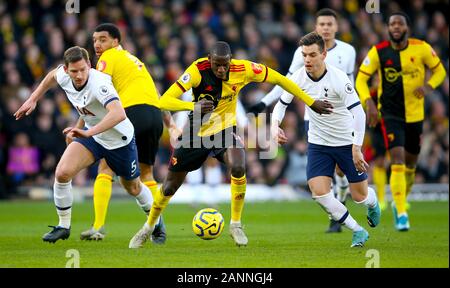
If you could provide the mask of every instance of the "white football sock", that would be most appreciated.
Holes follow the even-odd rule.
[[[341,177],[336,173],[335,172],[336,190],[336,194],[337,198],[341,203],[345,202],[347,194],[349,193],[349,183],[346,176],[345,175]]]
[[[68,229],[71,225],[71,209],[73,202],[73,196],[71,192],[71,181],[67,183],[58,183],[55,178],[54,187],[54,201],[59,218],[59,222],[58,226],[60,226]]]
[[[335,198],[332,192],[326,194],[321,196],[316,196],[312,198],[336,221],[343,224],[347,227],[353,231],[359,231],[363,229],[352,217],[345,206]]]
[[[360,204],[362,204],[369,208],[374,208],[378,202],[376,194],[373,188],[369,187],[368,188],[368,193],[366,199],[362,200],[364,201],[356,202],[355,200],[355,203]]]
[[[136,196],[135,195],[136,201],[143,211],[148,215],[148,214],[150,210],[153,199],[152,200],[152,195],[148,187],[145,185],[141,183],[140,182],[141,188],[141,189],[140,193]]]

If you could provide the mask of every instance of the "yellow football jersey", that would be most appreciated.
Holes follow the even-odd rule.
[[[160,109],[159,100],[159,94],[151,76],[142,62],[136,57],[120,47],[118,47],[109,49],[104,52],[99,59],[97,65],[97,70],[110,75],[112,78],[112,82],[118,93],[123,106],[126,108],[134,105],[143,104],[152,105]]]
[[[207,122],[202,125],[198,135],[201,136],[209,136],[217,133],[225,129],[236,125],[236,112],[237,98],[240,90],[246,85],[251,82],[264,82],[268,74],[268,68],[264,65],[251,62],[247,60],[241,60],[231,59],[227,80],[223,80],[216,77],[211,69],[211,65],[207,58],[200,58],[189,66],[189,67],[177,81],[176,83],[181,89],[184,92],[192,88],[193,94],[193,102],[197,102],[202,99],[213,100],[215,109]]]
[[[359,75],[364,81],[357,81],[356,87],[363,102],[370,96],[367,89],[367,83],[363,83],[373,74],[378,71],[380,82],[378,87],[379,107],[383,117],[390,116],[402,119],[409,123],[421,121],[424,119],[424,97],[420,98],[414,95],[414,91],[419,87],[424,85],[425,77],[425,65],[437,76],[429,80],[428,84],[434,88],[440,84],[445,76],[445,70],[442,72],[439,58],[429,44],[418,39],[410,38],[408,41],[408,46],[402,50],[396,50],[392,48],[389,41],[384,41],[379,44],[372,47],[360,67]]]

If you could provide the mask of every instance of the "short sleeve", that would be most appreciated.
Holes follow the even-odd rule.
[[[377,70],[379,67],[379,58],[377,50],[375,46],[373,46],[369,51],[367,55],[361,64],[359,71],[369,76],[373,75]]]
[[[336,82],[338,86],[338,91],[342,100],[343,100],[348,110],[352,109],[352,108],[361,104],[360,100],[356,91],[348,76],[343,73],[338,76],[339,81]]]
[[[108,51],[108,50],[104,52],[99,59],[96,66],[96,70],[107,74],[111,76],[112,76],[114,68],[115,62],[114,64],[114,60],[112,56],[113,55],[112,52],[114,51]]]
[[[99,85],[96,85],[93,92],[94,92],[96,97],[101,103],[105,108],[109,102],[116,100],[119,100],[118,94],[113,85],[111,81],[107,81],[103,80]]]
[[[433,69],[437,67],[440,62],[440,58],[439,58],[434,50],[428,43],[424,42],[423,49],[423,61],[428,68],[432,70]]]
[[[245,63],[247,83],[254,82],[264,82],[267,78],[268,73],[268,69],[265,65],[249,61],[246,61]]]
[[[179,87],[185,92],[194,87],[194,88],[198,86],[200,84],[201,80],[201,76],[199,71],[196,65],[196,63],[194,63],[189,66],[179,78],[176,82]]]

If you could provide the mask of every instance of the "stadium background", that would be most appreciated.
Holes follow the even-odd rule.
[[[207,54],[209,48],[217,39],[229,42],[235,58],[247,59],[265,64],[286,75],[300,37],[314,29],[314,13],[321,8],[328,7],[340,13],[338,38],[353,45],[357,53],[356,71],[371,45],[387,38],[385,23],[390,12],[402,9],[412,18],[412,36],[425,40],[432,45],[442,60],[447,72],[449,68],[448,50],[449,46],[448,16],[443,13],[448,7],[448,1],[431,1],[415,0],[404,7],[394,1],[380,1],[381,13],[368,14],[365,9],[366,1],[344,0],[318,1],[314,0],[298,1],[293,0],[277,1],[162,1],[158,0],[140,1],[80,1],[80,13],[69,14],[65,12],[66,1],[38,0],[0,1],[0,198],[14,198],[29,187],[52,187],[55,167],[66,146],[61,131],[79,117],[59,88],[47,94],[31,117],[16,122],[12,115],[51,68],[61,63],[63,51],[74,44],[88,48],[94,65],[97,60],[93,51],[91,37],[94,27],[103,22],[113,22],[120,27],[122,34],[122,45],[146,64],[161,94],[175,81],[192,61]],[[290,142],[280,148],[275,159],[258,160],[258,149],[248,149],[247,154],[247,182],[266,185],[288,184],[294,187],[306,187],[306,176],[304,170],[306,163],[303,117],[304,106],[297,100],[286,112],[284,127]],[[430,95],[426,96],[426,116],[421,153],[415,183],[448,183],[449,154],[448,115],[449,83],[448,73],[445,82]],[[195,176],[188,181],[214,185],[228,182],[226,171],[214,160],[209,160],[203,168],[203,176]],[[272,88],[267,84],[250,86],[241,92],[240,98],[246,108],[257,102]],[[169,154],[169,141],[167,130],[162,139],[155,170],[157,180],[161,181],[166,173]],[[90,190],[97,170],[93,166],[76,177],[73,184]],[[365,157],[371,162],[373,154],[370,144],[370,136],[366,134]],[[14,165],[14,159],[27,155],[27,164]]]

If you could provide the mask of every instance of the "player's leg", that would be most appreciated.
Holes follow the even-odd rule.
[[[344,225],[353,231],[352,247],[357,246],[361,246],[368,240],[368,234],[353,218],[345,206],[334,197],[334,193],[330,191],[330,187],[335,169],[336,162],[333,156],[333,154],[337,153],[333,147],[328,147],[309,143],[308,152],[307,174],[308,184],[312,193],[313,198],[331,217],[333,219]]]
[[[381,119],[386,129],[386,133],[388,141],[389,152],[391,160],[391,173],[389,181],[393,200],[393,206],[394,221],[396,229],[400,231],[405,231],[409,230],[409,222],[406,210],[406,176],[405,172],[406,168],[405,163],[405,142],[406,122],[393,119]]]
[[[231,172],[231,209],[230,232],[237,246],[247,246],[248,240],[242,228],[241,219],[243,209],[246,190],[245,160],[245,148],[234,148],[233,147],[226,149],[224,156],[224,160],[228,168]]]
[[[375,152],[375,158],[373,164],[373,183],[375,186],[380,207],[381,211],[385,210],[386,206],[387,206],[385,198],[387,180],[386,161],[385,157],[386,155],[386,150],[388,146],[388,141],[387,136],[382,132],[385,128],[382,123],[378,123],[376,127],[370,130],[371,142]]]
[[[346,198],[349,192],[348,181],[345,175],[339,167],[340,166],[336,165],[335,173],[334,176],[336,184],[333,190],[334,190],[335,197],[344,205],[345,205]],[[340,223],[331,218],[330,219],[329,227],[326,231],[326,233],[338,233],[342,231]]]
[[[208,156],[209,150],[201,148],[189,148],[179,147],[181,148],[175,149],[171,158],[168,173],[161,187],[154,197],[153,203],[147,220],[143,227],[134,235],[129,244],[129,248],[141,248],[148,239],[155,229],[156,224],[162,212],[168,204],[171,198],[176,192],[182,184],[188,172],[198,169],[201,166]]]
[[[143,247],[144,243],[148,240],[153,232],[162,212],[168,204],[171,198],[182,184],[187,174],[188,173],[184,171],[180,172],[174,172],[169,170],[166,178],[160,190],[155,196],[151,208],[149,215],[146,222],[142,228],[133,236],[129,243],[129,248],[139,248]]]
[[[54,201],[59,219],[59,224],[53,227],[52,231],[48,232],[43,236],[43,240],[47,242],[55,242],[60,239],[66,239],[70,236],[71,216],[71,209],[73,200],[73,196],[71,192],[71,183],[72,179],[78,172],[94,163],[96,158],[92,152],[82,144],[74,140],[66,149],[61,158],[56,168],[55,174],[54,191]]]
[[[112,186],[113,172],[104,159],[99,160],[98,173],[94,183],[94,192],[93,196],[94,212],[94,222],[91,228],[85,231],[80,234],[80,240],[102,240],[105,236],[105,231],[104,226],[106,218],[107,212],[108,207],[112,192]]]
[[[349,192],[349,182],[343,171],[342,171],[338,165],[336,165],[335,173],[336,189],[336,195],[338,200],[345,205],[346,197],[348,196]]]
[[[423,128],[423,123],[421,120],[420,122],[410,123],[406,124],[405,147],[405,162],[406,166],[405,170],[406,182],[406,198],[410,193],[415,180],[415,175],[416,167],[421,147],[420,144],[420,140]]]
[[[158,185],[154,178],[153,171],[153,165],[154,165],[159,146],[159,141],[163,131],[163,122],[161,112],[161,110],[151,105],[134,105],[126,109],[127,115],[135,127],[136,143],[138,151],[138,156],[141,173],[141,181],[150,189],[152,196],[152,202],[158,192]],[[163,217],[161,216],[152,234],[152,239],[153,243],[164,244],[166,240],[166,231],[163,219]],[[149,211],[147,211],[148,216]]]

